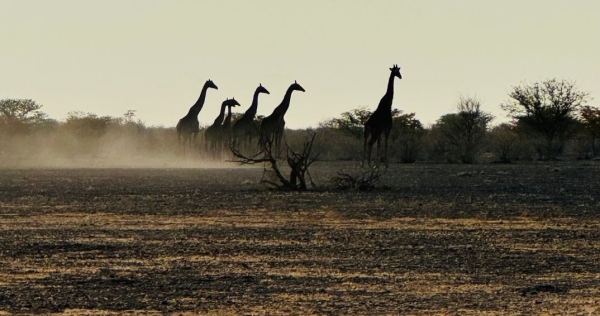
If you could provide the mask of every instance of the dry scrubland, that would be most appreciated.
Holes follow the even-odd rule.
[[[369,314],[600,314],[600,187],[598,162],[571,163],[499,165],[392,165],[382,182],[383,188],[372,192],[344,192],[329,190],[302,193],[268,191],[256,184],[262,169],[231,166],[226,168],[82,169],[0,169],[0,310],[10,313],[124,314],[177,312],[183,314]],[[322,162],[314,166],[315,181],[324,186],[340,167],[353,168],[353,164]]]

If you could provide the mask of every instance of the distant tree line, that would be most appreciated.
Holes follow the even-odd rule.
[[[551,79],[530,84],[525,83],[512,87],[506,101],[500,105],[511,119],[508,123],[492,125],[493,116],[482,110],[482,104],[477,98],[465,96],[459,98],[452,112],[441,116],[432,126],[424,126],[414,113],[405,113],[397,109],[393,109],[393,127],[390,137],[390,155],[392,161],[411,163],[419,161],[430,162],[471,163],[490,161],[509,163],[518,160],[548,160],[574,158],[583,159],[592,159],[600,157],[600,109],[589,105],[590,94],[579,90],[571,81]],[[2,99],[0,103],[0,160],[38,154],[45,148],[52,147],[61,148],[60,154],[70,157],[78,156],[105,157],[107,149],[113,155],[142,155],[171,154],[177,152],[177,139],[173,127],[148,127],[141,121],[135,119],[135,110],[129,110],[121,117],[99,116],[93,113],[71,112],[64,121],[52,120],[42,110],[42,105],[28,99]],[[361,160],[363,127],[371,112],[367,107],[357,107],[331,119],[321,122],[317,128],[308,130],[286,130],[285,139],[290,146],[301,146],[308,135],[317,132],[312,151],[320,154],[321,159],[334,160]],[[242,114],[235,114],[235,120]]]

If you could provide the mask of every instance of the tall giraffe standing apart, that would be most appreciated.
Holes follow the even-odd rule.
[[[222,126],[224,121],[225,113],[225,108],[228,107],[231,109],[231,106],[240,105],[235,99],[227,99],[222,102],[220,113],[214,121],[212,125],[207,128],[204,134],[205,136],[205,148],[207,152],[212,151],[215,155],[221,148],[222,134]]]
[[[265,150],[267,142],[275,142],[276,150],[279,151],[282,136],[284,131],[285,125],[284,117],[289,107],[291,99],[291,95],[294,90],[305,92],[305,90],[295,81],[287,90],[281,103],[274,110],[271,115],[264,118],[261,123],[259,131],[259,143],[262,150]]]
[[[252,140],[254,136],[258,134],[258,127],[254,120],[257,112],[258,102],[258,97],[260,93],[270,94],[269,91],[260,84],[256,89],[253,96],[252,103],[249,109],[244,113],[242,117],[235,122],[233,126],[233,144],[236,148],[242,140],[243,140],[245,149],[249,149],[252,144]]]
[[[365,156],[367,157],[370,166],[372,148],[375,142],[377,142],[377,153],[380,157],[381,135],[384,134],[384,161],[387,168],[388,164],[387,156],[388,146],[388,140],[391,130],[393,121],[392,116],[392,106],[394,90],[394,81],[395,77],[402,79],[400,72],[400,68],[396,65],[393,65],[388,82],[387,91],[380,101],[378,107],[371,115],[365,124],[364,129],[364,134],[363,157],[362,163],[364,164]]]
[[[204,85],[202,89],[199,97],[195,104],[190,108],[187,115],[180,119],[176,127],[176,132],[177,130],[179,145],[183,144],[184,151],[187,142],[189,147],[191,147],[193,142],[195,143],[198,134],[200,130],[199,126],[198,115],[204,104],[206,97],[206,93],[208,88],[219,89],[210,78]]]

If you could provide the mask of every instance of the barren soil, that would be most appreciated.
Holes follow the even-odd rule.
[[[305,193],[269,191],[258,184],[261,168],[159,169],[0,169],[0,313],[141,314],[161,313],[230,315],[245,314],[348,315],[467,314],[600,314],[600,162],[506,165],[392,165],[382,181],[383,188],[370,192],[327,190],[327,181],[341,167],[352,169],[351,163],[318,162],[312,172],[322,189]]]

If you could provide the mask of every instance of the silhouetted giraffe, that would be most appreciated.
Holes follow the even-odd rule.
[[[260,93],[270,94],[269,91],[260,84],[256,89],[253,96],[252,103],[249,109],[244,113],[242,117],[235,122],[233,126],[233,143],[234,147],[238,147],[241,141],[243,141],[245,149],[248,149],[252,144],[252,140],[256,134],[258,136],[258,126],[254,120],[257,112],[258,102],[258,97]]]
[[[289,107],[291,99],[291,95],[294,90],[305,92],[305,90],[295,81],[287,90],[281,103],[274,110],[271,115],[264,118],[261,123],[259,131],[259,143],[263,151],[268,140],[269,141],[274,141],[276,148],[277,153],[280,148],[281,139],[284,131],[285,125],[284,117]]]
[[[207,152],[212,149],[212,151],[216,150],[217,145],[219,140],[219,133],[221,129],[221,126],[223,122],[225,114],[225,109],[229,100],[228,98],[222,102],[219,114],[212,124],[204,131],[205,149]]]
[[[228,113],[221,127],[220,138],[221,146],[225,149],[229,148],[232,140],[232,107],[239,106],[241,105],[233,98],[227,103]]]
[[[380,101],[378,107],[371,115],[365,124],[364,130],[363,158],[362,162],[364,165],[365,156],[367,156],[369,165],[370,163],[372,148],[375,142],[377,142],[377,154],[380,155],[381,135],[384,134],[384,160],[386,167],[388,164],[387,155],[389,135],[391,131],[393,121],[392,116],[392,107],[394,88],[394,78],[397,77],[402,80],[400,69],[397,65],[393,65],[388,82],[387,91]]]
[[[222,133],[222,126],[224,121],[225,113],[225,108],[228,107],[230,111],[231,106],[240,105],[235,99],[231,99],[227,98],[226,100],[222,102],[220,113],[214,121],[212,125],[207,128],[205,132],[205,147],[206,151],[213,151],[215,153],[221,149]]]
[[[178,141],[181,146],[182,143],[185,151],[186,141],[191,148],[192,144],[192,134],[194,144],[200,130],[199,126],[198,115],[204,104],[206,97],[206,93],[208,88],[219,89],[210,78],[204,85],[202,89],[199,97],[195,104],[190,108],[187,115],[180,119],[176,127],[176,129],[178,136]]]

